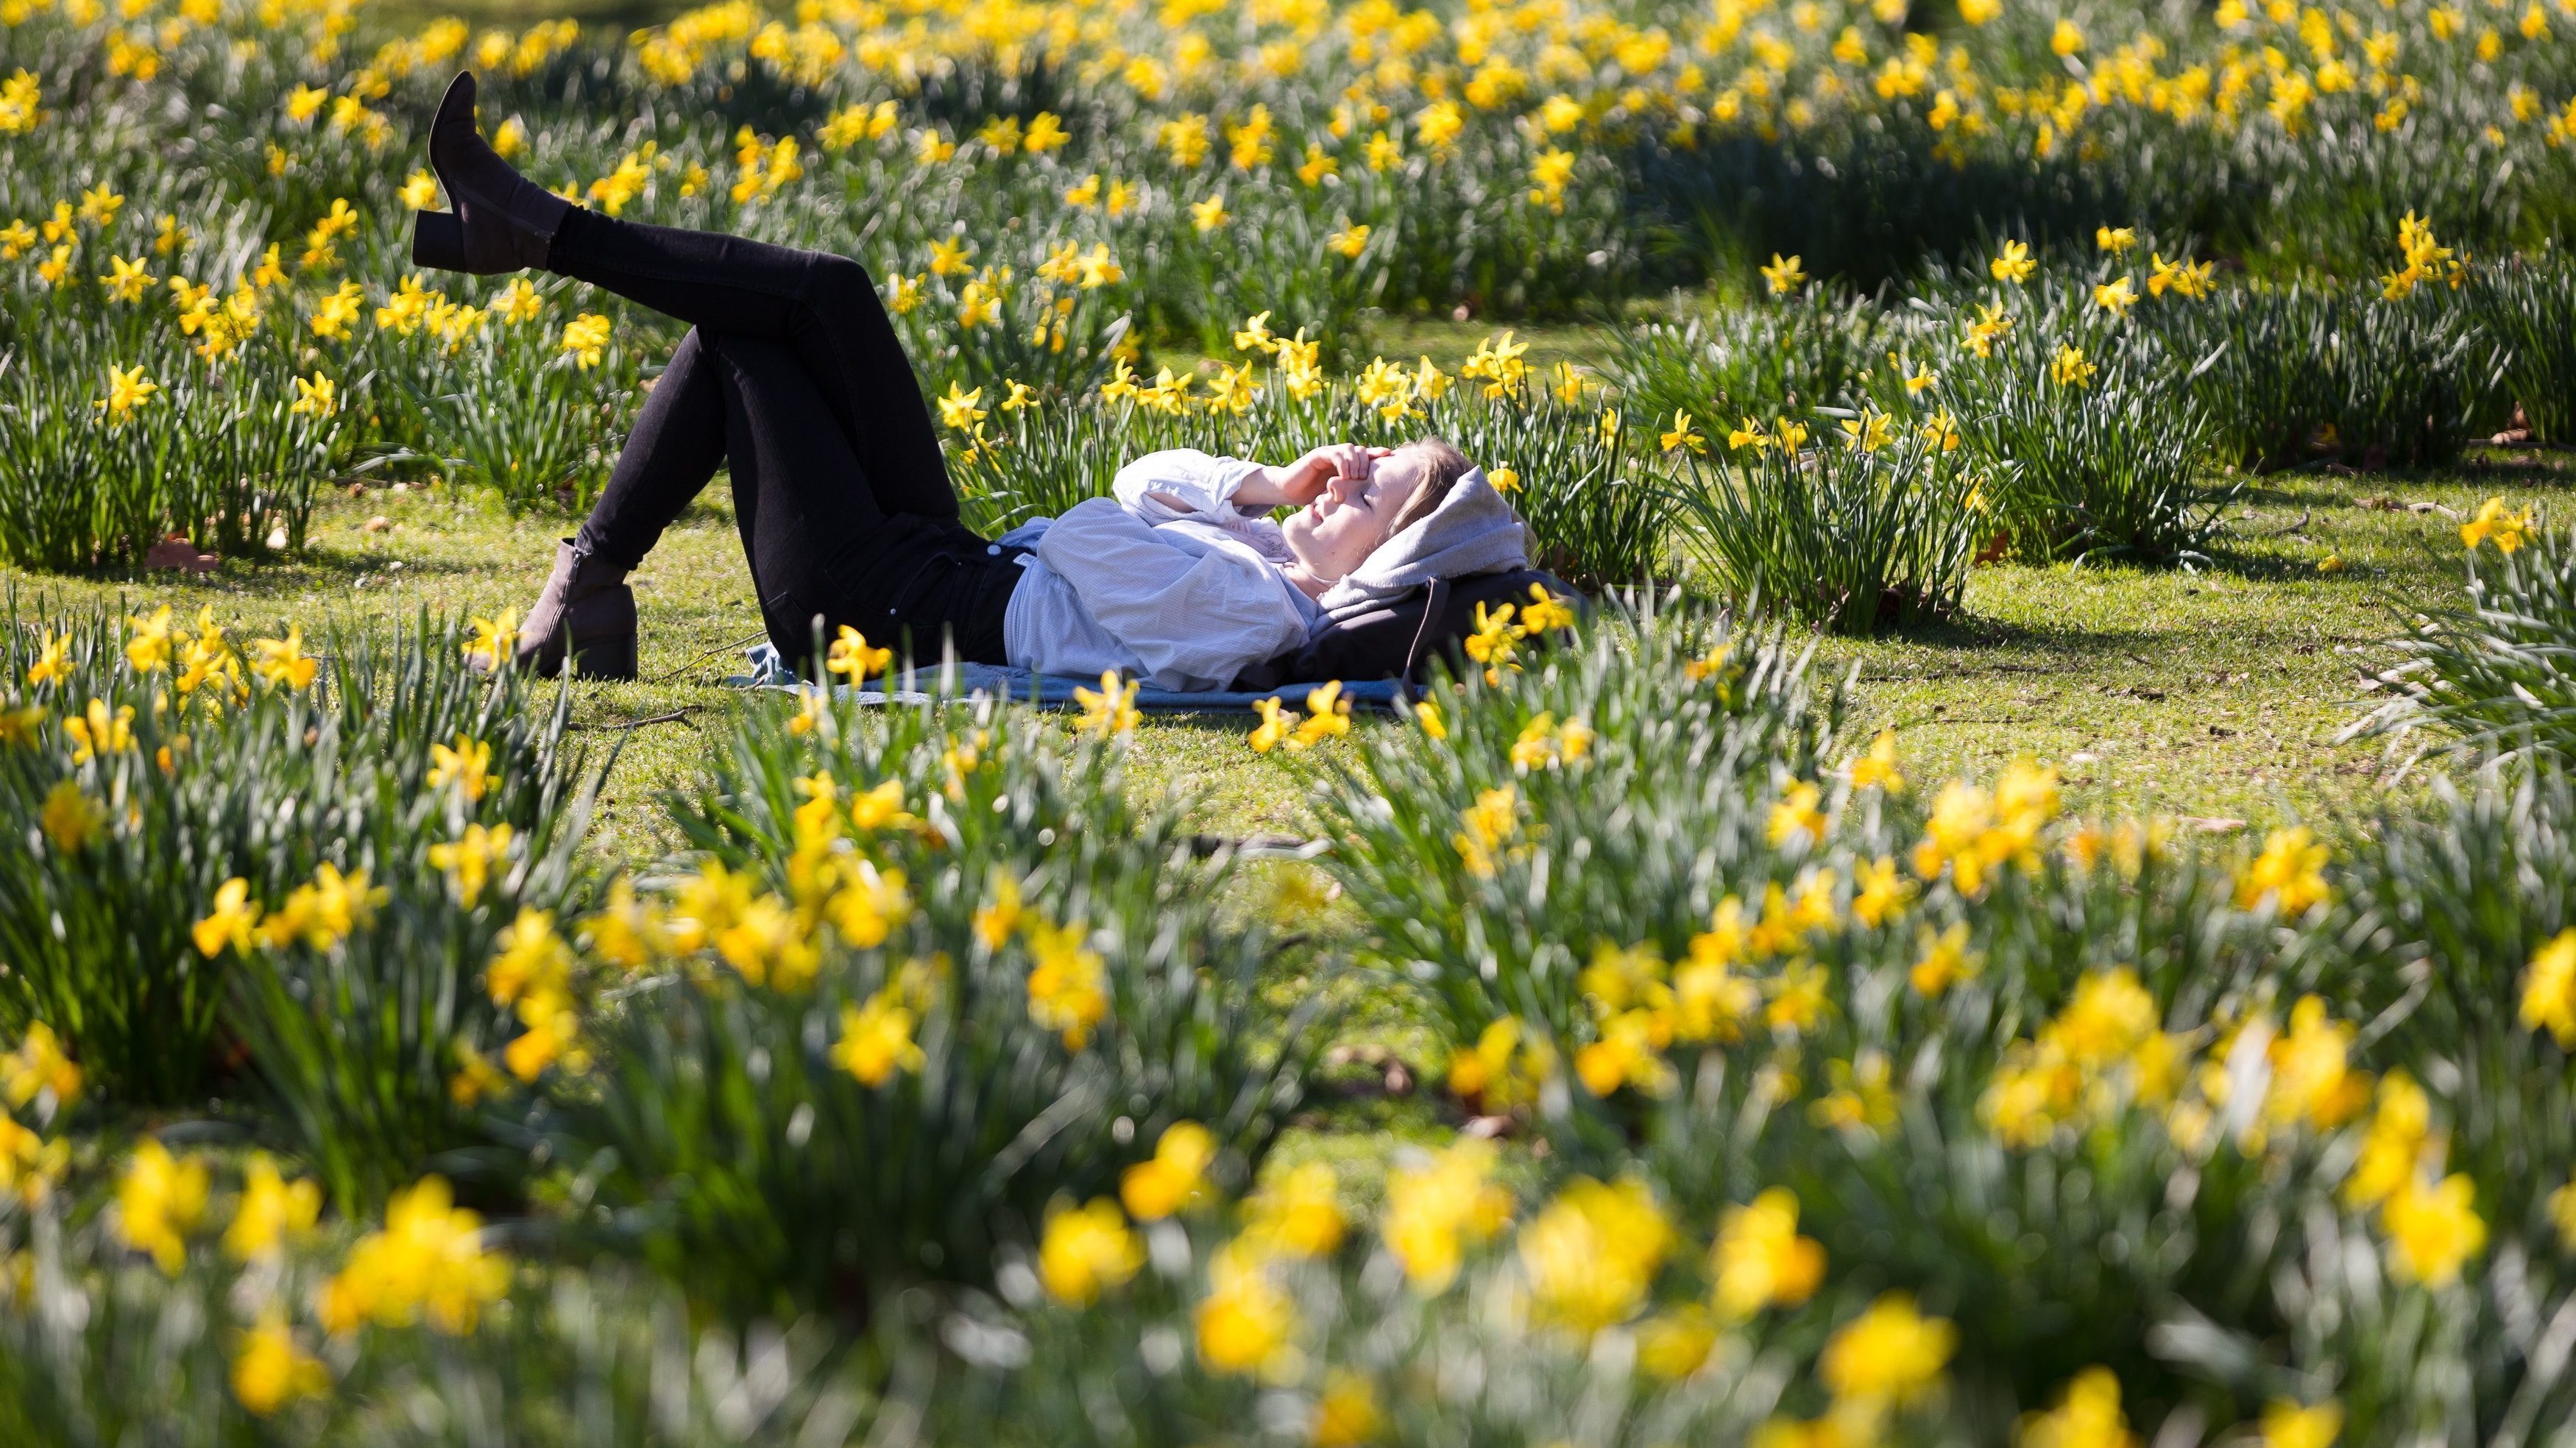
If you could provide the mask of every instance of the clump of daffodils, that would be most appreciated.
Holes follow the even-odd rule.
[[[2532,511],[2528,507],[2519,513],[2510,513],[2500,495],[2486,500],[2472,518],[2461,526],[2460,533],[2464,547],[2472,552],[2491,542],[2499,553],[2510,555],[2533,538]]]
[[[2008,1145],[2025,1149],[2048,1143],[2061,1129],[2077,1127],[2115,1111],[2122,1102],[2165,1103],[2177,1089],[2187,1057],[2184,1039],[2161,1029],[2160,1009],[2133,972],[2125,967],[2091,973],[2080,980],[2065,1007],[2031,1038],[2008,1047],[1979,1103],[1980,1118]]]
[[[1311,689],[1305,699],[1306,714],[1302,719],[1290,711],[1277,696],[1258,701],[1252,706],[1262,720],[1246,741],[1256,754],[1283,747],[1291,753],[1307,751],[1327,739],[1349,735],[1352,703],[1341,696],[1342,684],[1337,679]]]
[[[2465,1174],[2443,1175],[2448,1146],[2434,1131],[2430,1099],[2404,1073],[2392,1072],[2379,1085],[2375,1110],[2362,1128],[2362,1146],[2341,1193],[2347,1205],[2359,1211],[2376,1211],[2390,1269],[2400,1279],[2442,1289],[2458,1280],[2468,1260],[2483,1250],[2489,1232],[2475,1208],[2475,1186]]]
[[[1512,1196],[1492,1178],[1498,1154],[1489,1142],[1462,1138],[1425,1162],[1397,1167],[1388,1177],[1386,1206],[1381,1219],[1381,1237],[1415,1292],[1435,1296],[1448,1288],[1463,1265],[1467,1251],[1496,1235],[1512,1218]]]
[[[255,944],[274,951],[298,944],[314,952],[327,952],[370,923],[376,910],[390,898],[389,888],[371,884],[367,869],[344,872],[327,861],[318,866],[313,881],[295,887],[280,906],[270,912],[249,897],[247,880],[236,876],[219,886],[209,913],[192,925],[193,942],[208,959],[228,948],[246,952]]]
[[[1518,1260],[1529,1289],[1533,1319],[1583,1337],[1631,1319],[1642,1309],[1677,1233],[1644,1182],[1630,1176],[1610,1184],[1578,1177],[1521,1228],[1516,1244]]]
[[[1520,671],[1518,656],[1522,642],[1554,630],[1570,628],[1576,620],[1571,608],[1540,584],[1532,584],[1527,604],[1507,603],[1492,609],[1480,601],[1475,607],[1472,631],[1461,645],[1469,659],[1482,666],[1484,680],[1489,687],[1499,687],[1504,673]]]
[[[2421,284],[2442,280],[2455,290],[2465,283],[2469,258],[2439,243],[2428,218],[2419,218],[2411,209],[2399,222],[2398,244],[2403,266],[2381,277],[2384,297],[2394,301],[2411,295]]]
[[[513,1271],[507,1258],[484,1249],[482,1220],[474,1211],[455,1206],[447,1182],[434,1175],[395,1195],[388,1204],[383,1226],[354,1244],[341,1270],[324,1284],[317,1308],[324,1329],[346,1335],[366,1325],[401,1328],[423,1321],[437,1331],[453,1335],[472,1332],[482,1312],[506,1295]]]
[[[2035,873],[2040,861],[2040,835],[2060,812],[2057,771],[2024,759],[2008,767],[1991,791],[1963,780],[1950,781],[1936,794],[1924,837],[1914,848],[1911,861],[1918,876],[1929,882],[1947,875],[1952,886],[1961,896],[1976,897],[1982,893],[1997,870],[2007,865]]]
[[[1817,1360],[1817,1376],[1831,1397],[1825,1413],[1815,1420],[1773,1418],[1753,1435],[1757,1448],[1823,1448],[1827,1445],[1882,1442],[1888,1420],[1899,1411],[1932,1401],[1944,1386],[1946,1365],[1957,1347],[1956,1327],[1946,1319],[1921,1312],[1907,1292],[1888,1292],[1834,1332]]]
[[[1040,1242],[1036,1271],[1045,1292],[1057,1302],[1074,1307],[1088,1306],[1106,1291],[1126,1284],[1144,1264],[1144,1247],[1114,1202],[1102,1197],[1080,1207],[1060,1202],[1049,1208]]]
[[[1336,1201],[1337,1183],[1329,1167],[1309,1162],[1245,1202],[1240,1231],[1210,1254],[1206,1291],[1192,1309],[1193,1337],[1200,1362],[1211,1372],[1282,1384],[1303,1378],[1309,1361],[1298,1340],[1304,1323],[1290,1290],[1289,1271],[1297,1264],[1330,1253],[1341,1241],[1346,1227]],[[1160,1206],[1184,1179],[1193,1186],[1209,1152],[1204,1131],[1185,1123],[1166,1131],[1153,1160],[1130,1170],[1128,1182],[1151,1181]],[[1348,1431],[1375,1420],[1377,1407],[1363,1380],[1337,1374],[1319,1413],[1319,1428],[1335,1423]],[[1174,1150],[1174,1134],[1185,1126],[1190,1130]]]
[[[1023,900],[1017,883],[1005,875],[997,875],[991,883],[988,901],[975,912],[972,926],[981,947],[997,953],[1017,937],[1033,961],[1026,985],[1030,1020],[1058,1033],[1067,1050],[1081,1050],[1089,1043],[1092,1031],[1106,1016],[1110,1005],[1105,959],[1088,945],[1090,931],[1084,921],[1053,922]]]
[[[914,824],[891,780],[845,800],[842,784],[826,769],[795,782],[804,799],[794,813],[786,892],[760,889],[752,877],[711,859],[673,889],[665,903],[642,907],[630,896],[611,896],[611,910],[588,925],[613,959],[713,957],[752,985],[793,992],[813,984],[826,940],[860,951],[882,946],[913,909],[905,872],[871,857],[877,833]]]
[[[1099,739],[1132,733],[1143,717],[1134,704],[1141,685],[1133,680],[1121,682],[1114,671],[1103,671],[1098,692],[1083,687],[1075,689],[1072,697],[1082,713],[1077,729]]]

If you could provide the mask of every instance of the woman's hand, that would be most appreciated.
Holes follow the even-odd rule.
[[[1337,443],[1316,447],[1288,466],[1266,468],[1262,476],[1247,480],[1237,493],[1237,501],[1259,506],[1304,506],[1321,497],[1335,477],[1364,480],[1371,475],[1375,459],[1388,455],[1393,449],[1349,443]]]

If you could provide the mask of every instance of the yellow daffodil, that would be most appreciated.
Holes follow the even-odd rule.
[[[221,1243],[227,1255],[241,1263],[277,1256],[288,1241],[306,1236],[315,1228],[322,1200],[319,1184],[307,1179],[287,1180],[265,1153],[254,1153],[245,1171],[243,1190]]]
[[[1947,1320],[1920,1314],[1908,1293],[1892,1292],[1882,1295],[1859,1317],[1843,1325],[1831,1336],[1818,1360],[1818,1374],[1828,1390],[1839,1398],[1903,1404],[1924,1395],[1938,1382],[1956,1343],[1956,1328]]]
[[[283,1312],[273,1309],[263,1314],[258,1323],[242,1335],[234,1355],[229,1379],[237,1400],[255,1417],[271,1417],[298,1399],[320,1396],[328,1391],[332,1380],[327,1366],[297,1345],[293,1332]]]
[[[884,674],[892,662],[893,650],[885,648],[872,648],[863,634],[854,628],[842,625],[828,652],[826,666],[829,672],[841,675],[853,684]]]
[[[362,1237],[351,1249],[341,1270],[322,1286],[316,1314],[325,1330],[345,1336],[366,1323],[401,1329],[425,1319],[434,1330],[453,1336],[472,1332],[483,1310],[501,1299],[508,1289],[512,1272],[508,1260],[484,1248],[482,1219],[476,1212],[454,1206],[451,1190],[443,1179],[433,1175],[394,1195],[387,1204],[381,1228]]]
[[[298,376],[291,378],[297,395],[289,410],[292,414],[326,418],[336,414],[339,404],[336,382],[317,371],[310,377]]]
[[[1797,256],[1783,257],[1775,252],[1770,263],[1758,268],[1772,296],[1792,295],[1799,290],[1809,278],[1801,266],[1802,258]]]
[[[76,765],[86,764],[99,755],[123,754],[134,750],[132,723],[136,710],[130,705],[118,706],[112,713],[105,701],[93,698],[81,714],[66,716],[62,722],[66,736],[72,743],[71,762]]]
[[[1771,1186],[1746,1205],[1726,1209],[1708,1260],[1715,1304],[1722,1317],[1739,1320],[1773,1306],[1794,1306],[1810,1298],[1821,1283],[1826,1258],[1820,1243],[1797,1234],[1798,1201],[1787,1188]]]
[[[2499,496],[2487,499],[2470,521],[2461,525],[2460,534],[2464,547],[2473,551],[2489,541],[2503,554],[2512,554],[2533,536],[2532,511],[2528,508],[2518,514],[2508,513],[2503,499]]]
[[[518,641],[518,617],[515,610],[506,610],[496,619],[475,616],[469,621],[474,635],[464,644],[464,653],[469,663],[484,669],[497,668],[514,657]]]
[[[111,424],[120,423],[148,402],[153,395],[162,390],[159,385],[145,376],[143,365],[139,363],[130,368],[120,369],[111,366],[107,369],[108,383],[106,395],[96,401],[95,408],[106,416]]]
[[[208,1196],[208,1171],[201,1160],[175,1157],[157,1139],[146,1138],[132,1153],[116,1188],[114,1229],[118,1241],[150,1255],[165,1274],[176,1275],[186,1258],[186,1237],[202,1216]]]
[[[2457,1281],[2466,1262],[2484,1248],[2489,1229],[2474,1209],[2475,1187],[2468,1176],[2456,1173],[2434,1184],[2410,1180],[2382,1203],[2380,1220],[2387,1234],[2389,1266],[2400,1280],[2418,1282],[2437,1289]]]
[[[1518,1234],[1517,1253],[1530,1293],[1533,1319],[1585,1336],[1628,1320],[1643,1306],[1677,1234],[1645,1182],[1631,1176],[1609,1184],[1579,1176],[1531,1219]]]
[[[92,840],[100,836],[108,828],[104,808],[82,790],[76,781],[66,778],[57,781],[49,791],[38,813],[38,828],[53,849],[66,856],[82,854]]]
[[[1491,1238],[1509,1222],[1512,1204],[1510,1192],[1492,1180],[1496,1154],[1491,1142],[1461,1139],[1420,1165],[1399,1163],[1389,1174],[1380,1226],[1381,1236],[1415,1291],[1429,1297],[1445,1291],[1462,1268],[1467,1250]]]
[[[445,873],[463,905],[470,909],[477,903],[496,867],[505,867],[514,832],[506,822],[488,828],[478,823],[467,825],[463,834],[455,841],[430,846],[426,853],[429,866]]]
[[[1054,1300],[1074,1308],[1091,1305],[1105,1290],[1125,1284],[1145,1264],[1142,1244],[1129,1228],[1116,1203],[1103,1198],[1077,1208],[1059,1203],[1049,1209],[1040,1241],[1037,1270],[1040,1282]]]
[[[266,685],[300,691],[311,685],[318,671],[318,660],[304,654],[300,628],[299,624],[291,626],[284,638],[260,638],[252,641],[253,659],[250,666],[253,675]]]
[[[559,352],[574,356],[578,370],[587,370],[601,364],[611,333],[611,323],[605,315],[585,313],[565,324],[559,344]]]
[[[2576,927],[2559,932],[2536,951],[2527,965],[2519,1009],[2520,1021],[2527,1028],[2548,1030],[2563,1050],[2576,1049]]]
[[[918,1017],[897,991],[888,987],[859,1005],[844,1005],[840,1017],[840,1036],[830,1052],[834,1064],[868,1087],[881,1086],[899,1072],[920,1071],[927,1059],[914,1038]]]
[[[103,291],[113,300],[128,304],[138,301],[158,280],[146,270],[147,261],[140,259],[130,260],[117,255],[111,258],[111,273],[98,277]]]
[[[234,876],[218,888],[210,913],[192,925],[192,938],[201,954],[210,958],[228,946],[238,951],[247,952],[258,937],[255,933],[262,913],[260,905],[249,899],[247,880]]]
[[[1129,1214],[1138,1221],[1154,1221],[1170,1216],[1197,1198],[1216,1153],[1216,1140],[1207,1129],[1192,1121],[1179,1121],[1166,1128],[1157,1142],[1152,1158],[1126,1168],[1121,1178],[1120,1197]]]
[[[2260,1421],[2261,1448],[2332,1448],[2341,1431],[2344,1415],[2341,1406],[2331,1399],[2312,1405],[2302,1405],[2290,1399],[2277,1399],[2266,1406]]]
[[[2322,871],[2330,856],[2326,846],[2316,842],[2305,826],[2271,831],[2261,852],[2238,874],[2236,896],[2239,908],[2252,909],[2268,901],[2284,919],[2297,919],[2332,897]]]
[[[1073,694],[1074,701],[1083,713],[1077,728],[1102,739],[1129,733],[1141,722],[1141,714],[1133,704],[1141,684],[1133,679],[1122,684],[1114,670],[1102,673],[1099,691],[1077,688]]]
[[[84,1077],[81,1067],[71,1059],[60,1037],[42,1020],[30,1022],[18,1046],[0,1056],[0,1098],[14,1109],[49,1100],[49,1111],[59,1114],[78,1099]]]

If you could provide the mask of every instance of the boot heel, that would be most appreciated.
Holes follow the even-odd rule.
[[[566,619],[572,631],[569,664],[576,678],[627,681],[637,678],[639,621],[631,588],[621,582],[573,603]]]
[[[460,217],[454,212],[415,211],[411,255],[412,264],[420,268],[455,271],[466,269],[464,229]]]
[[[570,664],[575,677],[589,680],[632,681],[638,677],[638,638],[633,632],[581,641],[573,646]]]

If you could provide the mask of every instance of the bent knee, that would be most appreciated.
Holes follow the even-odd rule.
[[[878,300],[872,275],[864,265],[848,257],[816,252],[808,264],[803,300],[818,309],[828,311],[855,305],[876,306]]]

